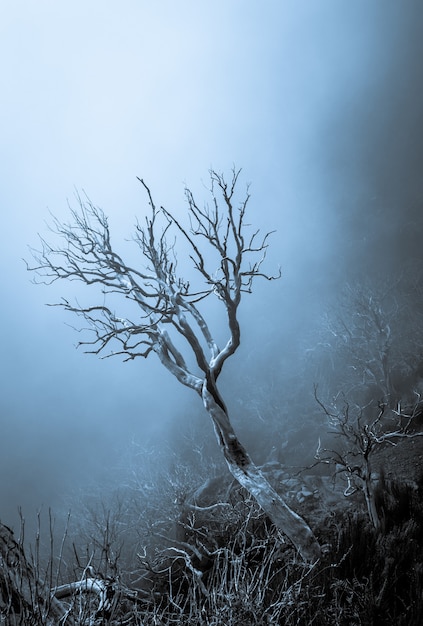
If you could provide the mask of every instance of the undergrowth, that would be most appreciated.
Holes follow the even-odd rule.
[[[94,610],[81,609],[82,595],[74,602],[75,610],[69,612],[76,626],[101,625],[167,626],[179,624],[189,626],[262,626],[269,625],[298,626],[368,626],[375,625],[416,626],[423,623],[423,508],[420,491],[396,484],[389,486],[382,484],[379,496],[379,506],[384,510],[385,522],[383,531],[379,533],[369,524],[364,511],[352,513],[341,509],[333,511],[315,530],[324,549],[323,557],[315,564],[305,564],[276,531],[259,509],[241,490],[226,506],[195,508],[180,519],[178,537],[162,548],[156,546],[150,555],[147,550],[138,551],[132,571],[137,573],[139,592],[137,600],[122,593],[112,616],[94,615]],[[16,613],[13,621],[3,613],[1,624],[20,624]]]

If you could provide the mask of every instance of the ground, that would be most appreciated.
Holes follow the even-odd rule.
[[[402,441],[395,446],[388,445],[375,456],[374,466],[377,468],[383,467],[387,478],[401,480],[419,482],[423,477],[423,436],[417,436],[417,437],[406,439]]]

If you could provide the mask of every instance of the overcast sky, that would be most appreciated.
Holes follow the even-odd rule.
[[[27,245],[37,245],[37,233],[45,234],[49,211],[64,218],[77,190],[83,191],[110,216],[112,232],[119,245],[130,235],[132,223],[148,209],[136,176],[146,179],[159,203],[183,215],[185,183],[201,197],[209,168],[227,171],[235,164],[243,168],[244,182],[252,182],[251,221],[265,230],[277,228],[268,262],[282,265],[285,278],[249,306],[256,319],[246,319],[247,327],[260,338],[259,320],[269,335],[275,327],[301,329],[314,309],[306,293],[326,295],[338,286],[348,266],[393,263],[386,249],[392,242],[398,255],[404,254],[400,232],[404,211],[420,233],[423,101],[422,94],[422,3],[409,0],[276,0],[152,1],[143,0],[3,1],[0,19],[1,113],[0,185],[2,288],[1,323],[2,367],[0,405],[0,519],[12,525],[19,503],[31,511],[41,505],[54,507],[63,492],[83,479],[87,471],[101,476],[102,466],[113,464],[130,440],[157,439],[167,423],[180,419],[192,399],[154,360],[123,365],[119,360],[100,361],[74,349],[78,337],[65,323],[73,323],[63,312],[43,305],[75,293],[73,284],[46,288],[33,286],[21,257],[28,258]],[[363,217],[375,214],[376,228],[371,233],[363,231]]]

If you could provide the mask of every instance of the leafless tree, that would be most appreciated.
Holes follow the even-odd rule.
[[[337,307],[329,312],[322,327],[321,340],[312,352],[320,368],[319,387],[328,386],[342,392],[350,403],[362,407],[368,403],[375,404],[378,400],[393,409],[398,402],[414,404],[415,395],[423,378],[423,343],[421,311],[420,307],[422,282],[420,273],[419,282],[411,283],[409,274],[418,271],[414,267],[408,272],[402,271],[369,284],[364,277],[362,283],[347,284]]]
[[[227,359],[232,356],[240,345],[240,330],[238,311],[243,294],[251,293],[256,278],[274,279],[262,270],[270,233],[261,236],[258,230],[247,232],[246,211],[250,196],[248,190],[241,201],[236,200],[236,188],[240,172],[233,169],[229,183],[221,173],[210,171],[210,205],[199,206],[190,190],[186,189],[188,221],[186,225],[166,209],[156,205],[148,186],[140,179],[150,204],[150,213],[143,224],[137,222],[133,239],[140,249],[145,262],[145,268],[135,268],[125,262],[112,246],[108,222],[104,213],[90,202],[80,200],[78,210],[71,210],[72,223],[66,224],[55,220],[53,229],[63,240],[57,248],[42,239],[41,251],[32,251],[37,265],[28,268],[37,273],[40,281],[48,283],[61,279],[76,280],[91,286],[100,285],[104,301],[88,307],[62,300],[59,306],[83,318],[92,332],[92,338],[80,342],[88,352],[103,356],[122,355],[125,360],[156,354],[164,366],[181,383],[197,393],[212,420],[219,445],[232,474],[254,497],[280,531],[286,535],[304,558],[315,560],[320,554],[319,545],[307,523],[285,503],[254,463],[234,432],[226,406],[218,390],[217,381]],[[225,316],[228,334],[223,346],[219,346],[202,311],[203,304],[211,298],[218,298]],[[188,256],[201,285],[195,287],[179,275],[175,248],[176,240],[173,231],[178,235],[189,251]],[[137,312],[129,314],[127,303],[135,306]],[[111,303],[121,306],[119,315]]]
[[[413,424],[421,408],[420,401],[416,402],[414,409],[409,413],[404,413],[399,403],[396,409],[391,409],[385,404],[379,403],[376,416],[370,420],[363,410],[357,409],[353,410],[345,400],[340,411],[335,407],[328,408],[317,396],[317,389],[315,388],[315,399],[328,417],[329,431],[339,442],[331,449],[322,447],[320,439],[316,453],[317,462],[334,466],[336,474],[342,474],[348,484],[343,494],[347,497],[360,490],[365,498],[369,517],[376,530],[380,530],[382,526],[381,514],[376,504],[376,489],[378,480],[372,466],[376,452],[387,446],[395,446],[404,440],[423,435],[421,431],[413,432]]]

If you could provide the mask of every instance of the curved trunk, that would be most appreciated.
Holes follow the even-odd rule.
[[[321,552],[320,547],[312,531],[304,519],[292,510],[270,484],[262,472],[253,462],[236,436],[231,424],[225,407],[218,395],[216,390],[211,388],[210,381],[203,385],[202,396],[204,405],[213,422],[217,439],[230,471],[239,483],[243,487],[254,497],[260,506],[279,530],[287,537],[305,560],[310,561],[316,561],[320,556]]]

